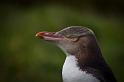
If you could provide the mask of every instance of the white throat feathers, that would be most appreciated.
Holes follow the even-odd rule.
[[[66,59],[64,63],[62,71],[63,81],[66,82],[100,82],[98,79],[91,74],[89,74],[85,71],[83,71],[79,68],[77,64],[78,64],[77,59],[74,55],[67,55]]]

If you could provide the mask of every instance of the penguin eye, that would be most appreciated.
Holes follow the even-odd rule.
[[[78,41],[79,38],[75,37],[76,38],[69,38],[70,40],[74,42]]]
[[[74,42],[78,41],[78,37],[77,37],[73,35],[66,35],[66,39],[67,38],[72,41]]]

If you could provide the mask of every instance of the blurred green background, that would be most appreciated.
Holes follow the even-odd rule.
[[[72,26],[76,25],[89,27],[90,28],[94,30],[99,42],[104,57],[112,69],[118,81],[119,82],[124,82],[124,4],[123,0],[67,0],[69,1],[63,0],[1,0],[0,3],[0,82],[62,82],[61,71],[63,63],[64,63],[65,55],[59,48],[52,44],[39,39],[35,37],[36,32],[43,31],[57,31],[68,26]]]

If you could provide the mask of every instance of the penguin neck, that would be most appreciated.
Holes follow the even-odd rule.
[[[89,37],[91,36],[85,38],[84,37],[82,41],[83,41],[85,42],[81,42],[79,48],[78,46],[77,52],[73,53],[68,53],[74,55],[77,59],[78,63],[81,68],[84,66],[91,66],[89,67],[97,66],[93,64],[97,64],[99,61],[99,63],[104,60],[102,56],[101,51],[98,44],[97,43],[96,38],[94,37]]]

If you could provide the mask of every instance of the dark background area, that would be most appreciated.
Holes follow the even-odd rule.
[[[63,63],[65,58],[65,54],[57,47],[54,45],[50,43],[48,43],[35,37],[35,34],[40,31],[57,31],[62,29],[68,26],[75,26],[73,25],[85,26],[91,28],[95,33],[101,47],[102,52],[105,59],[108,63],[112,69],[118,81],[119,82],[123,82],[124,80],[124,24],[124,1],[122,0],[1,0],[0,3],[0,82],[62,82],[61,71]]]

